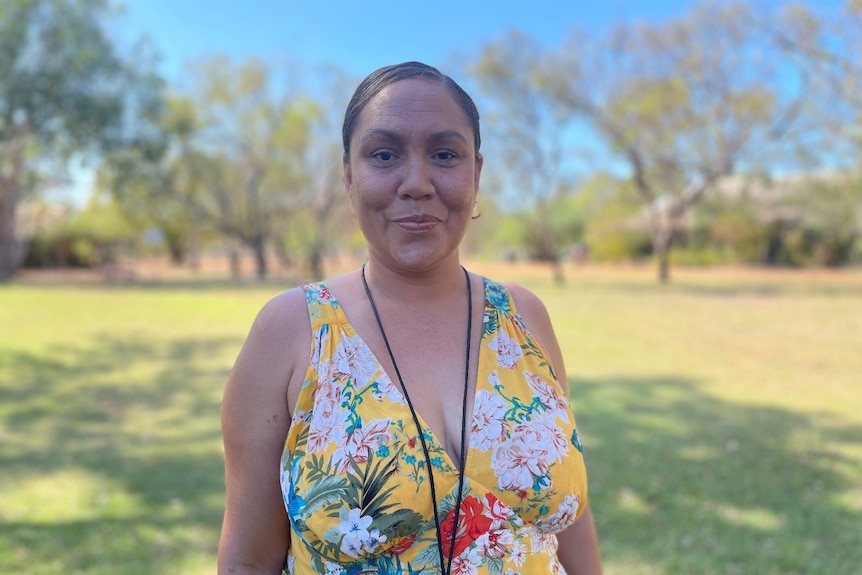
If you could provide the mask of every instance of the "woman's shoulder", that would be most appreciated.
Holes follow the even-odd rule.
[[[307,288],[303,286],[298,286],[280,293],[269,300],[260,309],[255,320],[253,328],[275,335],[281,333],[287,337],[300,323],[307,323],[307,311],[306,294]]]
[[[263,305],[258,314],[256,322],[260,322],[263,329],[271,329],[277,331],[283,329],[293,332],[295,325],[308,323],[309,306],[316,302],[328,302],[337,305],[330,289],[330,285],[340,285],[344,280],[344,276],[337,276],[323,280],[305,283],[284,291],[273,297]]]
[[[548,320],[548,314],[546,306],[540,298],[530,290],[514,282],[500,282],[497,284],[504,287],[510,295],[513,303],[518,314],[523,318],[525,322],[530,323],[530,320],[543,321]]]

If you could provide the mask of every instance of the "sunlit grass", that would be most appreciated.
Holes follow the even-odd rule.
[[[554,286],[547,270],[525,266],[505,267],[475,264],[470,267],[493,278],[520,281],[538,293],[547,304],[564,351],[573,402],[587,450],[591,495],[608,575],[854,573],[862,563],[862,289],[862,274],[769,273],[742,271],[678,271],[670,286],[657,286],[650,269],[570,268],[567,286]],[[190,282],[160,285],[70,286],[21,283],[0,287],[0,573],[214,573],[223,499],[222,457],[218,411],[224,380],[257,309],[270,297],[290,284],[245,285]]]

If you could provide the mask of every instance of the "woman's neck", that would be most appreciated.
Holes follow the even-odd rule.
[[[436,301],[443,301],[456,296],[463,297],[465,286],[464,272],[458,259],[454,258],[432,269],[416,272],[394,269],[370,257],[365,267],[366,280],[376,297],[404,304],[421,302],[430,303]]]

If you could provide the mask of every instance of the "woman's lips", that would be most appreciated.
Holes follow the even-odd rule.
[[[424,216],[411,216],[409,217],[396,219],[394,222],[403,229],[407,231],[416,232],[427,231],[433,229],[440,221],[439,219],[432,216],[422,215]]]

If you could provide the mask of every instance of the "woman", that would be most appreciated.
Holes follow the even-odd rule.
[[[263,306],[228,380],[223,405],[227,498],[219,555],[219,573],[405,573],[559,573],[594,575],[601,571],[587,493],[581,446],[569,406],[562,356],[543,303],[522,287],[495,283],[464,270],[457,250],[472,217],[482,168],[478,113],[470,97],[451,79],[425,64],[412,62],[379,69],[361,82],[347,108],[343,130],[345,187],[369,247],[367,265],[345,275],[285,292]]]

